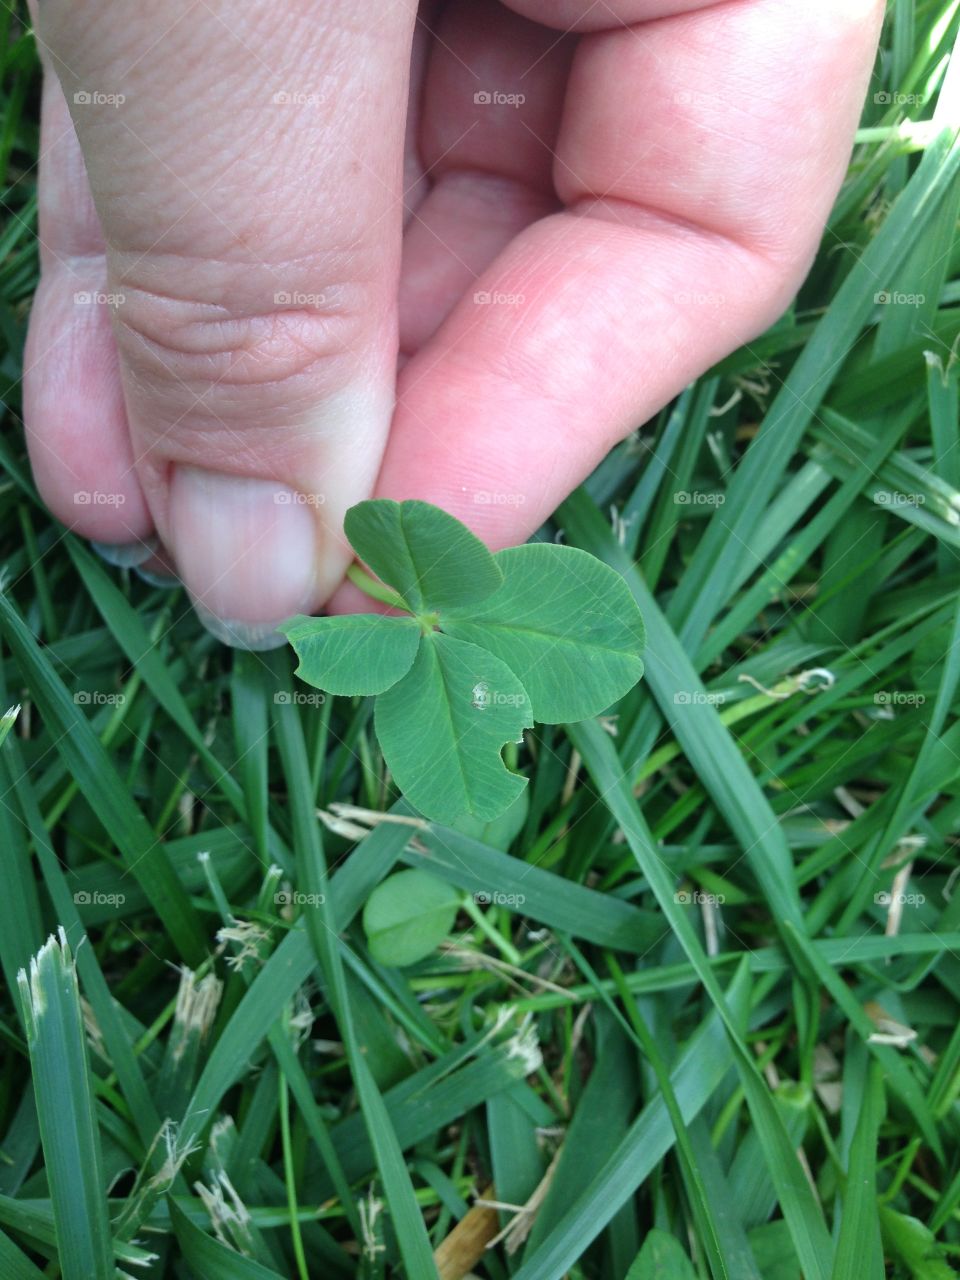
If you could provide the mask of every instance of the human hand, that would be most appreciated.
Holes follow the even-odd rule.
[[[458,0],[419,8],[410,0],[251,0],[121,6],[108,0],[42,0],[38,23],[45,58],[40,219],[42,270],[25,356],[25,417],[35,478],[52,511],[75,530],[150,566],[155,536],[215,635],[247,647],[269,647],[280,619],[319,608],[336,591],[351,555],[341,533],[344,510],[366,496],[428,499],[460,517],[494,548],[524,540],[613,445],[718,359],[763,331],[787,305],[807,270],[848,159],[884,7],[874,0],[533,0]],[[352,607],[352,587],[337,590],[332,608]]]

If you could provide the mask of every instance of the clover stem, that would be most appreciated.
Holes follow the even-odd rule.
[[[523,957],[502,935],[486,917],[485,913],[480,910],[471,896],[465,895],[461,903],[461,907],[472,919],[480,931],[501,953],[509,964],[516,966],[521,965]]]
[[[438,628],[439,620],[439,614],[435,612],[424,614],[417,614],[416,619],[420,624],[423,635],[428,635]]]
[[[389,606],[411,612],[409,607],[402,597],[385,585],[379,582],[366,573],[358,564],[354,563],[347,569],[347,577],[367,595]]]

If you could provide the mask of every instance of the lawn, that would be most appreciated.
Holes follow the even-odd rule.
[[[960,462],[958,410],[960,315],[960,63],[943,84],[960,24],[960,0],[892,2],[855,153],[815,265],[793,309],[768,333],[722,362],[614,451],[539,536],[590,552],[622,575],[646,622],[645,677],[599,717],[527,730],[510,761],[530,782],[520,799],[493,821],[425,822],[398,792],[377,743],[371,697],[327,696],[294,677],[294,652],[231,653],[200,628],[184,597],[106,565],[44,511],[25,463],[18,378],[36,263],[37,64],[32,40],[13,10],[0,7],[0,376],[5,423],[0,443],[0,711],[0,967],[0,1272],[5,1280],[138,1276],[233,1280],[291,1277],[523,1280],[945,1280],[960,1260]]]

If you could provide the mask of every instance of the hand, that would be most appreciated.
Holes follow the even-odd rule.
[[[73,529],[150,566],[155,536],[215,634],[252,648],[271,645],[278,620],[320,607],[338,587],[350,555],[341,531],[344,509],[366,496],[420,497],[449,509],[495,547],[524,540],[614,444],[714,362],[773,323],[802,282],[844,172],[883,14],[877,0],[510,0],[457,0],[418,8],[411,0],[155,0],[135,6],[103,0],[43,0],[38,19],[45,61],[41,188],[42,272],[26,353],[25,412],[34,475],[50,508]],[[340,588],[333,607],[351,607],[351,587]]]

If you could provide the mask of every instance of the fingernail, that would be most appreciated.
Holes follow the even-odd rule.
[[[156,573],[142,566],[134,566],[134,572],[141,579],[153,587],[160,589],[173,589],[180,585],[180,581],[177,575]]]
[[[180,575],[190,593],[205,626],[222,641],[239,648],[256,649],[272,648],[285,641],[277,635],[276,626],[291,615],[309,611],[315,600],[320,539],[314,507],[292,488],[274,481],[224,474],[190,466],[175,467],[171,481],[169,538]]]
[[[288,642],[286,636],[267,623],[263,626],[219,618],[204,608],[199,602],[194,600],[194,609],[205,628],[220,641],[235,648],[251,651],[264,651],[277,648]]]
[[[91,541],[90,546],[107,564],[123,568],[133,568],[147,561],[155,554],[158,545],[155,537],[138,541],[114,544]]]
[[[175,589],[181,585],[180,579],[171,560],[164,548],[158,546],[156,553],[145,563],[135,566],[133,572],[141,579],[155,588],[166,590]]]

